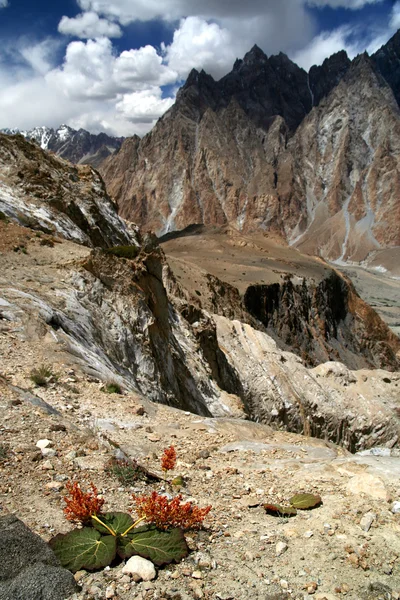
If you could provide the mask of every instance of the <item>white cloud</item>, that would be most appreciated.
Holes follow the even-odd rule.
[[[0,0],[0,9],[3,8],[7,7],[8,5],[8,0]]]
[[[391,15],[390,26],[392,29],[397,30],[400,26],[400,1],[397,1],[393,6]]]
[[[134,123],[152,123],[172,106],[174,102],[174,98],[162,98],[162,92],[160,88],[151,88],[142,91],[124,95],[120,101],[115,105],[118,112],[125,119]]]
[[[169,66],[178,73],[181,78],[185,78],[192,68],[202,69],[216,77],[220,77],[230,70],[237,55],[234,49],[235,45],[230,32],[215,23],[209,23],[198,17],[189,17],[182,20],[179,28],[174,33],[172,45],[164,48],[165,56]]]
[[[48,38],[39,43],[31,44],[27,42],[20,41],[18,45],[18,52],[35,73],[45,75],[54,65],[54,59],[55,53],[60,47],[60,42],[53,38]]]
[[[322,63],[324,59],[341,50],[345,49],[351,59],[360,51],[359,47],[349,42],[348,39],[351,34],[351,28],[344,26],[332,31],[325,31],[316,36],[308,46],[294,54],[293,59],[298,65],[308,71],[314,65],[318,65]]]
[[[71,42],[67,48],[64,63],[61,67],[50,72],[46,75],[46,79],[69,97],[76,100],[97,99],[111,100],[116,99],[118,94],[142,90],[150,87],[164,85],[175,82],[178,74],[162,63],[162,59],[151,45],[136,50],[124,51],[118,56],[114,55],[112,44],[108,38],[100,38],[95,40],[89,40],[85,42]]]
[[[58,31],[63,34],[78,37],[83,39],[92,38],[96,38],[104,36],[110,38],[117,38],[122,36],[122,31],[118,24],[111,22],[106,19],[99,18],[96,12],[86,12],[80,14],[73,18],[63,16],[58,26]]]

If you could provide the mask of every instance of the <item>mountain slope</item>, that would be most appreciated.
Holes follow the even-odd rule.
[[[104,133],[96,134],[92,134],[83,129],[76,130],[66,125],[61,125],[57,130],[46,127],[37,127],[31,130],[23,131],[6,129],[1,132],[4,133],[14,135],[19,133],[27,139],[36,141],[42,149],[48,150],[63,158],[70,160],[73,164],[90,164],[97,168],[105,158],[113,154],[120,146],[124,138],[117,138],[109,136]]]
[[[399,168],[398,162],[400,145],[399,110],[396,98],[395,74],[388,67],[392,62],[396,37],[370,59],[365,54],[350,62],[345,52],[340,52],[326,60],[321,67],[313,67],[308,75],[283,55],[268,58],[255,46],[242,61],[237,61],[232,72],[217,82],[203,72],[193,71],[178,94],[176,103],[158,122],[152,131],[141,140],[135,137],[125,141],[119,151],[103,163],[101,171],[111,196],[116,200],[121,215],[161,234],[184,228],[193,223],[222,225],[227,223],[245,232],[261,229],[270,231],[302,249],[339,262],[364,260],[370,252],[400,245]]]
[[[117,214],[115,206],[106,192],[104,184],[98,173],[88,165],[75,166],[68,162],[40,149],[37,144],[28,141],[19,135],[15,136],[0,134],[0,211],[3,218],[8,218],[22,225],[51,234],[56,234],[85,245],[106,247],[122,244],[131,244],[134,239],[125,224]]]

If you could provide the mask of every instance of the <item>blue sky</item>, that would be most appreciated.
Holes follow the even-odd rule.
[[[94,132],[103,131],[119,135],[144,134],[173,103],[175,93],[192,68],[204,69],[217,79],[231,69],[235,58],[243,56],[255,42],[269,55],[283,50],[304,69],[320,63],[330,54],[344,48],[351,57],[365,50],[372,53],[390,38],[400,26],[400,0],[218,0],[73,0],[0,0],[0,34],[2,42],[0,49],[0,127],[29,128],[42,125],[55,126],[65,122],[74,127],[83,127]]]

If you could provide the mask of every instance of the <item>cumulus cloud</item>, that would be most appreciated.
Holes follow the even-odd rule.
[[[96,12],[86,12],[80,14],[73,18],[63,16],[58,26],[58,31],[63,34],[78,37],[83,39],[92,38],[96,38],[104,36],[110,38],[117,38],[122,36],[122,31],[119,25],[108,20],[100,18]]]
[[[118,57],[114,55],[112,43],[108,38],[100,38],[95,40],[89,40],[85,42],[72,42],[68,45],[63,65],[59,68],[51,71],[46,76],[47,81],[65,93],[69,97],[76,100],[97,99],[110,100],[116,98],[118,94],[146,89],[150,86],[162,86],[176,81],[178,74],[162,63],[162,59],[157,53],[154,47],[148,46],[135,50],[124,51]]]
[[[160,88],[151,88],[142,91],[124,95],[120,101],[115,105],[118,112],[125,119],[134,123],[152,123],[172,106],[174,102],[174,98],[162,98],[162,92]]]
[[[318,65],[322,63],[324,59],[341,50],[345,49],[351,59],[359,52],[359,47],[349,41],[352,32],[351,28],[345,26],[329,32],[323,32],[316,36],[308,46],[294,54],[292,58],[301,67],[308,71],[314,65]]]

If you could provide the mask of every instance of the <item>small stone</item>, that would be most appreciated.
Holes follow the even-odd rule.
[[[318,584],[315,582],[308,582],[310,583],[306,583],[303,587],[307,592],[309,594],[314,594],[316,591],[318,587]]]
[[[392,506],[391,508],[391,512],[394,514],[396,514],[400,513],[400,501],[395,501]]]
[[[209,458],[210,454],[208,450],[201,450],[196,454],[196,458],[199,459],[205,459]]]
[[[156,571],[154,566],[152,562],[139,556],[134,556],[130,558],[122,569],[122,572],[125,574],[137,575],[144,581],[149,581],[153,580],[156,576]]]
[[[77,581],[77,582],[85,576],[87,572],[84,570],[78,570],[74,575],[75,581]]]
[[[311,538],[313,535],[313,531],[310,530],[310,531],[305,532],[303,536],[305,538]]]
[[[382,565],[382,569],[385,574],[387,575],[391,575],[393,570],[392,566],[390,564],[386,563]]]
[[[147,435],[147,439],[152,442],[159,442],[161,440],[160,436],[154,433],[151,433]]]
[[[54,424],[50,425],[50,431],[57,432],[62,432],[66,431],[66,427],[65,425],[56,423],[57,424]]]
[[[118,579],[121,584],[126,584],[130,583],[131,579],[130,579],[129,575],[124,575]]]
[[[280,581],[280,585],[282,589],[286,589],[287,590],[289,586],[288,582],[286,580],[282,579]]]
[[[111,585],[107,586],[105,593],[105,598],[108,599],[114,598],[116,594],[115,589],[115,585],[113,582]]]
[[[88,591],[90,596],[95,596],[93,597],[100,596],[102,592],[100,587],[96,586],[91,586]]]
[[[370,512],[365,514],[362,518],[360,522],[360,526],[363,531],[368,532],[370,528],[376,517],[375,513]]]
[[[54,449],[45,447],[47,448],[40,449],[43,456],[47,458],[54,457],[55,457],[57,453],[56,452]]]
[[[48,483],[47,483],[45,487],[48,489],[56,491],[60,491],[64,486],[65,485],[61,482],[56,481],[52,481]]]
[[[136,408],[135,408],[133,412],[138,416],[143,416],[145,414],[145,410],[143,406],[141,405]]]
[[[36,446],[38,448],[42,450],[52,445],[52,444],[51,440],[45,439],[41,439],[37,441]]]
[[[53,470],[54,468],[50,460],[46,460],[42,465],[42,468],[45,470]]]
[[[276,556],[280,556],[288,549],[288,545],[284,542],[280,541],[276,544]]]
[[[202,579],[202,572],[200,571],[193,571],[192,576],[192,578],[197,579]]]
[[[154,584],[152,582],[148,581],[144,581],[142,585],[143,589],[147,591],[152,590],[154,588]]]
[[[74,460],[77,456],[77,452],[74,450],[72,450],[66,454],[64,458],[66,459],[64,460],[70,461]]]

